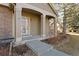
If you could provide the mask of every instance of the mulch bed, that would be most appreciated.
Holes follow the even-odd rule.
[[[11,51],[12,55],[13,56],[36,56],[36,54],[29,48],[24,44],[22,45],[20,45],[12,48],[12,53]],[[9,50],[10,44],[8,43],[6,44],[0,44],[0,56],[9,56]]]
[[[63,35],[65,34],[61,33],[60,32],[57,36],[49,38],[45,40],[43,40],[41,41],[51,45],[56,49],[64,52],[68,54],[71,54],[66,51],[63,50],[65,49],[69,51],[70,50],[71,52],[70,46],[68,49],[65,45],[65,48],[64,45],[68,44],[70,42],[70,38],[68,34]],[[63,47],[64,47],[64,48],[63,49]]]
[[[9,43],[4,44],[6,43],[2,44],[0,44],[0,56],[8,56],[9,54],[9,45],[10,47]]]
[[[57,45],[65,41],[65,42],[69,39],[68,34],[59,33],[57,36],[49,38],[45,40],[42,40],[42,41],[52,45]]]
[[[24,44],[22,45],[20,45],[13,48],[12,55],[15,56],[36,56],[36,54],[29,48]]]

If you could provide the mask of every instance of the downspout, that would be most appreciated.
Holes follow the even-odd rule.
[[[17,10],[15,9],[15,4],[9,3],[9,8],[11,9],[13,14],[12,15],[13,15],[12,22],[13,24],[12,25],[13,27],[12,27],[12,30],[14,33],[13,33],[14,40],[12,42],[10,42],[10,47],[9,47],[9,56],[11,56],[12,55],[12,48],[15,41],[16,41],[16,14],[15,14],[15,10]],[[14,24],[15,23],[15,24]],[[14,25],[14,26],[13,25]]]
[[[14,4],[14,16],[15,22],[14,20],[15,26],[15,43],[16,41],[16,4]]]
[[[11,3],[12,7],[11,8],[13,9],[13,13],[15,13],[13,14],[14,15],[14,24],[13,24],[14,25],[14,39],[15,39],[14,42],[16,41],[16,4],[15,3]],[[12,7],[13,7],[13,8]]]

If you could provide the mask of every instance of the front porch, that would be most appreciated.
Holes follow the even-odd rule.
[[[22,27],[22,40],[28,40],[26,41],[35,40],[43,40],[48,38],[54,36],[54,24],[55,26],[54,21],[54,17],[47,15],[45,16],[40,13],[36,11],[24,8],[22,10],[22,19],[23,17],[22,22],[23,20]],[[53,29],[49,28],[52,26],[51,25],[53,25],[52,28]],[[50,21],[51,20],[53,21]],[[52,31],[51,32],[51,30],[52,30]]]
[[[22,45],[23,44],[30,41],[37,41],[44,40],[51,37],[54,37],[54,35],[50,36],[44,36],[39,35],[35,36],[23,36],[21,41],[16,41],[14,44],[14,46]]]
[[[16,10],[15,14],[16,12],[16,26],[15,30],[16,28],[15,32],[16,30],[15,36],[16,34],[15,38],[16,36],[16,42],[20,42],[26,40],[26,41],[37,40],[42,40],[47,38],[52,37],[56,35],[56,20],[54,16],[47,14],[42,13],[36,10],[30,9],[29,8],[17,7]]]

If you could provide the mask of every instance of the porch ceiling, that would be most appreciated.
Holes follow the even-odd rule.
[[[43,14],[39,12],[31,9],[23,8],[22,7],[22,12],[27,12],[27,11],[34,14],[42,15]]]
[[[46,15],[46,17],[51,18],[55,18],[55,17],[50,15]]]

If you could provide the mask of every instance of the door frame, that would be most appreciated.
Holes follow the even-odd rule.
[[[30,23],[30,17],[22,16],[22,22],[23,20],[29,20],[26,22],[26,26],[28,21],[28,27],[27,26],[25,32],[27,32],[27,33],[23,33],[23,31],[22,31],[22,36],[30,36],[32,34],[30,33],[30,25],[32,24]],[[23,23],[22,23],[22,26],[23,26]],[[22,28],[23,28],[23,27]],[[23,30],[23,29],[22,29]],[[28,33],[28,34],[27,34]]]

